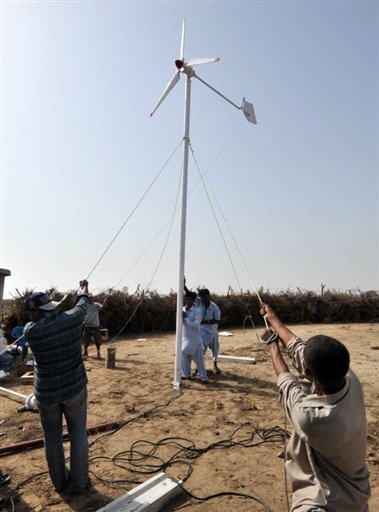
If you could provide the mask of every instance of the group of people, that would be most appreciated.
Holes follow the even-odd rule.
[[[182,342],[181,368],[182,374],[182,380],[190,379],[198,373],[202,384],[208,384],[209,380],[205,365],[205,353],[209,347],[212,353],[214,372],[218,375],[222,373],[218,365],[219,346],[218,327],[221,317],[221,313],[219,308],[214,302],[210,300],[210,293],[208,289],[204,288],[199,290],[197,294],[191,291],[184,285],[185,297],[184,295]],[[195,363],[195,369],[191,372],[191,362]]]
[[[286,467],[292,486],[292,512],[367,512],[370,493],[368,468],[365,461],[366,443],[366,423],[364,401],[361,383],[350,367],[349,351],[340,341],[324,335],[317,335],[304,342],[285,326],[268,304],[261,303],[260,311],[270,326],[261,336],[262,343],[266,344],[276,374],[280,400],[293,429],[286,456]],[[35,357],[35,393],[44,433],[46,458],[52,483],[58,492],[69,490],[75,493],[84,492],[88,486],[88,445],[86,427],[87,401],[87,379],[82,354],[82,328],[89,301],[88,281],[80,281],[80,288],[73,308],[66,310],[65,300],[55,304],[44,292],[34,292],[25,300],[25,307],[30,316],[30,322],[25,326],[24,335]],[[201,291],[198,296],[186,289],[183,317],[183,378],[191,377],[191,360],[195,363],[202,381],[208,381],[204,361],[204,350],[209,347],[213,350],[215,368],[217,373],[218,339],[215,335],[220,317],[220,310],[210,299],[208,290]],[[310,395],[305,391],[298,377],[291,373],[281,352],[280,345],[284,347],[299,375],[313,383]],[[66,466],[62,441],[62,415],[65,415],[70,441],[70,470]]]

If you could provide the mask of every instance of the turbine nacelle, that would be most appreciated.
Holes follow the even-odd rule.
[[[181,73],[185,74],[188,78],[192,78],[194,75],[195,74],[193,69],[191,65],[180,59],[179,59],[175,61],[175,64],[177,68],[179,73]]]

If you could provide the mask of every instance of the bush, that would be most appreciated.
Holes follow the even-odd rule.
[[[344,323],[379,322],[379,293],[375,291],[365,292],[358,290],[343,292],[322,289],[321,295],[311,291],[282,291],[274,294],[264,290],[258,290],[262,301],[270,304],[285,323],[290,324],[313,323]],[[95,301],[102,303],[108,298],[100,314],[102,327],[107,328],[111,337],[129,333],[156,332],[175,332],[176,318],[176,293],[171,292],[167,295],[161,295],[155,291],[144,291],[139,289],[133,295],[129,294],[127,288],[120,291],[110,290],[102,292],[94,297]],[[248,291],[236,293],[230,287],[226,295],[212,295],[212,299],[221,308],[222,316],[219,328],[226,329],[241,327],[248,321],[261,326],[265,324],[259,312],[259,301],[256,294]],[[13,299],[5,302],[2,327],[5,335],[11,342],[10,331],[16,325],[23,325],[29,320],[22,308],[23,300],[32,291],[27,290]],[[55,300],[60,300],[63,295],[56,289],[45,290]]]

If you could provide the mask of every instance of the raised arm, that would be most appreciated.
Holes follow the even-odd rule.
[[[265,317],[265,318],[271,326],[276,332],[284,346],[287,348],[288,343],[296,336],[289,328],[285,326],[279,318],[271,307],[267,304],[261,303],[260,307],[260,311],[261,315]]]
[[[281,353],[280,348],[278,342],[279,341],[278,337],[273,337],[274,332],[270,329],[266,329],[261,338],[262,342],[267,344],[267,348],[272,360],[272,362],[276,375],[278,376],[283,373],[288,373],[289,369]]]

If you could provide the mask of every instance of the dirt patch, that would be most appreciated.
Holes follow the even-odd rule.
[[[0,465],[12,476],[9,485],[0,487],[0,496],[14,489],[14,503],[16,512],[37,511],[64,512],[74,510],[84,512],[95,511],[161,471],[185,481],[184,488],[195,497],[220,496],[204,501],[184,497],[166,508],[165,512],[178,510],[210,512],[236,510],[240,512],[264,511],[263,501],[272,512],[287,511],[287,498],[283,459],[279,456],[284,449],[283,432],[292,428],[285,421],[277,396],[276,380],[264,347],[257,342],[254,331],[233,330],[233,337],[221,337],[221,354],[257,358],[254,365],[220,360],[221,376],[210,374],[211,383],[205,387],[196,379],[186,381],[181,392],[171,389],[174,371],[175,335],[145,335],[146,340],[126,339],[116,341],[116,369],[105,369],[104,359],[96,360],[94,347],[90,347],[90,356],[85,363],[88,371],[89,387],[88,427],[118,421],[121,427],[90,436],[90,465],[92,486],[84,496],[63,498],[53,490],[47,471],[42,447],[1,456]],[[368,432],[367,461],[369,465],[372,490],[371,510],[379,510],[379,387],[377,382],[379,363],[378,340],[379,324],[292,326],[293,331],[304,338],[322,332],[338,338],[347,345],[351,353],[352,367],[363,383],[367,408]],[[38,414],[16,412],[23,403],[0,392],[0,447],[43,437]],[[0,383],[28,396],[32,391],[32,385],[23,384],[18,377]],[[207,368],[212,369],[211,359],[206,358]],[[64,443],[69,457],[69,445]]]

